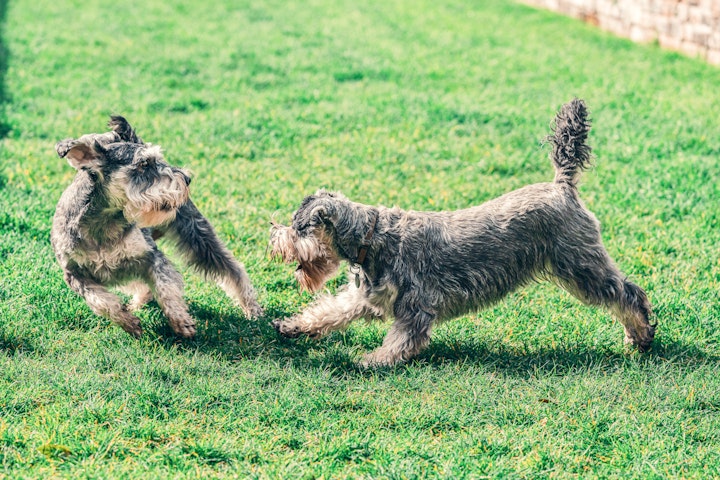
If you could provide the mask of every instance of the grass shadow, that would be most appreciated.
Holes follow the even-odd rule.
[[[449,362],[459,362],[469,364],[480,364],[516,376],[525,376],[537,373],[564,375],[578,370],[599,369],[610,371],[621,369],[629,363],[652,367],[653,366],[672,364],[678,366],[691,368],[709,364],[720,366],[720,356],[708,354],[695,345],[672,341],[665,341],[657,338],[649,352],[641,354],[628,347],[626,353],[609,347],[581,345],[546,348],[541,347],[530,352],[526,352],[508,345],[470,340],[463,342],[434,341],[429,348],[420,354],[416,361],[439,365]]]
[[[273,360],[282,360],[297,357],[306,357],[309,351],[319,345],[317,342],[288,340],[282,337],[277,333],[271,324],[273,318],[290,316],[291,312],[278,308],[266,307],[265,315],[258,319],[248,319],[236,308],[224,309],[198,303],[190,303],[189,308],[198,325],[198,334],[194,339],[181,341],[182,348],[216,354],[229,360],[236,360],[240,358],[265,358]],[[177,339],[166,321],[161,321],[152,330],[153,334],[161,338],[163,343],[169,346],[177,344]],[[153,307],[157,308],[159,316],[161,313],[152,301]]]
[[[630,363],[647,369],[670,365],[686,368],[694,368],[706,365],[720,365],[720,356],[710,354],[692,344],[658,338],[649,352],[641,355],[633,350],[621,351],[611,345],[599,346],[586,344],[525,348],[497,342],[491,339],[438,337],[416,358],[408,362],[407,366],[427,365],[431,368],[440,368],[452,363],[473,366],[478,366],[505,374],[524,378],[539,374],[562,375],[591,370],[614,371],[625,369]],[[184,348],[219,355],[229,360],[244,358],[264,358],[302,369],[327,369],[341,376],[396,375],[406,370],[406,364],[390,368],[364,369],[357,363],[362,353],[368,352],[380,345],[382,333],[378,332],[378,338],[368,339],[367,335],[350,329],[344,332],[335,332],[318,341],[305,338],[287,339],[279,335],[270,323],[270,319],[287,316],[291,313],[280,308],[268,308],[264,319],[249,320],[237,313],[218,314],[217,308],[194,305],[190,309],[201,327],[197,339],[183,342]],[[164,323],[155,331],[170,344],[174,343],[171,329]]]
[[[198,334],[193,340],[180,339],[174,335],[157,303],[153,301],[144,307],[142,316],[145,334],[154,337],[167,348],[179,346],[181,350],[212,354],[229,361],[244,359],[262,359],[308,370],[321,369],[331,371],[333,375],[357,377],[395,375],[424,366],[428,368],[443,368],[449,365],[466,365],[521,378],[527,378],[537,374],[550,375],[562,375],[599,370],[607,372],[622,370],[632,365],[642,368],[665,368],[669,366],[691,369],[709,365],[720,368],[720,355],[714,355],[691,343],[657,337],[650,351],[642,355],[628,347],[624,352],[613,345],[597,345],[581,342],[569,345],[549,346],[528,346],[499,342],[494,339],[445,335],[435,336],[428,347],[409,363],[387,368],[364,369],[358,363],[361,355],[380,346],[384,330],[371,331],[351,328],[343,332],[334,332],[318,341],[306,338],[288,339],[278,334],[270,323],[272,319],[290,316],[293,312],[282,306],[265,305],[266,313],[261,319],[250,320],[243,316],[238,309],[229,303],[220,305],[190,302],[190,311],[198,325]],[[17,350],[33,350],[32,345],[14,335],[1,335],[0,350],[10,355]],[[85,330],[89,326],[84,324],[75,327]]]
[[[364,369],[351,358],[338,358],[330,346],[324,359],[303,362],[309,366],[328,369],[341,376],[377,377],[396,376],[424,366],[434,369],[440,369],[452,364],[456,366],[481,367],[486,370],[524,379],[540,376],[564,376],[596,371],[611,372],[626,370],[630,367],[650,370],[665,369],[669,367],[693,370],[703,366],[720,367],[720,356],[709,354],[694,345],[675,341],[661,342],[657,340],[649,352],[641,354],[633,350],[619,351],[610,347],[580,345],[571,347],[541,347],[529,352],[524,352],[514,347],[491,341],[471,339],[464,341],[432,341],[430,346],[410,362],[392,367]]]
[[[584,344],[567,346],[526,348],[496,342],[490,339],[441,339],[434,339],[426,350],[409,362],[409,365],[426,364],[435,368],[451,363],[478,366],[523,378],[538,374],[566,375],[579,371],[597,370],[610,371],[621,370],[631,364],[646,368],[673,366],[692,369],[707,365],[720,366],[720,356],[711,354],[691,343],[657,338],[650,351],[641,354],[631,347],[617,349],[613,345],[599,346]],[[266,340],[278,347],[276,352],[263,351],[278,359],[282,358],[299,367],[340,369],[345,374],[358,373],[365,376],[368,372],[356,363],[360,355],[378,347],[380,343],[369,347],[363,339],[358,339],[353,332],[337,333],[320,340],[282,338],[268,325],[263,331]],[[384,368],[379,371],[396,371],[406,368],[402,365],[394,368]]]
[[[8,67],[8,62],[9,52],[5,43],[4,37],[7,8],[7,0],[0,0],[0,139],[6,138],[10,130],[5,117],[5,104],[9,101],[6,89],[5,79]]]
[[[623,350],[611,344],[599,345],[581,341],[576,343],[554,346],[508,344],[489,338],[435,335],[426,350],[408,363],[390,368],[365,369],[358,364],[361,355],[379,347],[385,332],[381,329],[374,331],[351,328],[343,332],[334,332],[318,341],[306,338],[288,339],[278,334],[271,324],[272,319],[288,317],[297,312],[295,308],[281,305],[265,305],[265,315],[259,319],[247,319],[237,307],[228,302],[219,304],[196,300],[189,302],[189,308],[198,325],[198,335],[192,340],[180,339],[175,336],[156,302],[147,305],[143,316],[145,332],[167,347],[179,347],[183,350],[213,354],[230,361],[242,359],[265,359],[301,369],[326,369],[343,376],[395,375],[409,367],[426,365],[430,368],[442,368],[450,364],[468,365],[523,378],[538,374],[563,375],[592,370],[613,371],[622,370],[631,364],[645,368],[650,368],[670,365],[683,368],[691,368],[709,365],[720,366],[720,356],[713,355],[693,344],[657,337],[650,351],[642,355],[629,347]],[[14,348],[11,341],[5,349],[10,351]]]

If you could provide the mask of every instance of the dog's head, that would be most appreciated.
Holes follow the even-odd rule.
[[[270,242],[273,256],[282,258],[286,263],[298,262],[295,276],[302,288],[312,292],[317,291],[337,272],[342,258],[338,255],[335,239],[336,232],[335,225],[338,219],[338,202],[348,201],[342,194],[320,190],[316,194],[306,197],[298,210],[294,213],[291,227],[273,223]]]
[[[79,171],[86,171],[95,183],[97,188],[106,196],[109,208],[121,210],[128,221],[142,227],[158,226],[173,220],[178,208],[188,201],[190,177],[187,171],[169,165],[165,160],[159,146],[143,143],[123,117],[113,116],[109,125],[113,131],[102,134],[88,134],[76,139],[67,139],[56,144],[56,150],[59,156],[66,158],[70,165]]]

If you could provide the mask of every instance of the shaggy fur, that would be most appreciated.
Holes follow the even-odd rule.
[[[590,148],[585,142],[590,128],[585,103],[576,99],[562,107],[555,120],[554,134],[548,138],[554,146],[551,155],[556,171],[554,182],[530,185],[473,208],[447,212],[420,212],[364,205],[350,201],[341,194],[322,190],[305,198],[293,217],[292,226],[274,225],[271,235],[272,252],[287,262],[299,262],[295,275],[303,287],[312,291],[319,289],[337,270],[342,260],[350,262],[354,280],[336,296],[321,296],[303,312],[290,318],[275,321],[274,326],[283,336],[294,337],[304,334],[314,338],[344,327],[356,319],[395,319],[381,347],[363,358],[364,365],[390,365],[410,359],[428,344],[433,324],[494,304],[512,291],[537,279],[551,279],[583,302],[607,308],[624,326],[626,341],[645,351],[654,339],[655,327],[647,321],[652,309],[644,291],[632,282],[616,267],[603,246],[598,221],[583,205],[575,188],[581,172],[590,162]]]
[[[157,247],[155,240],[163,235],[175,244],[188,263],[206,276],[215,280],[243,309],[247,316],[260,316],[262,312],[245,269],[231,254],[189,198],[190,175],[185,170],[171,166],[164,160],[160,147],[144,143],[122,116],[112,116],[109,125],[113,130],[103,134],[92,134],[59,142],[56,146],[57,155],[65,158],[78,172],[72,184],[65,190],[56,208],[51,234],[51,242],[67,283],[77,293],[82,296],[95,313],[108,318],[136,337],[142,334],[139,318],[131,313],[155,297],[174,331],[180,337],[192,337],[196,334],[195,322],[188,312],[183,297],[183,282],[181,276]],[[127,307],[107,287],[115,287],[134,297]]]

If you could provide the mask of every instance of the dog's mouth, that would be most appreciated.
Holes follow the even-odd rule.
[[[174,220],[177,212],[178,206],[169,201],[164,201],[156,204],[144,206],[144,208],[132,208],[134,205],[126,205],[125,210],[125,216],[130,222],[134,222],[140,228],[144,228],[157,227],[168,223]]]
[[[172,207],[168,209],[160,209],[142,212],[138,215],[135,215],[131,218],[134,220],[138,227],[142,228],[157,227],[172,221],[175,219],[176,209]]]
[[[325,256],[317,257],[307,262],[300,262],[294,271],[294,275],[301,288],[310,292],[315,292],[322,288],[326,281],[330,278],[337,272],[339,265],[339,259]]]

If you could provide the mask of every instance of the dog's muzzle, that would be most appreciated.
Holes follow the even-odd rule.
[[[299,262],[294,275],[302,288],[311,292],[319,290],[324,284],[338,269],[340,260],[315,234],[300,237],[294,228],[273,223],[271,230],[271,256],[280,258],[286,263]]]
[[[276,223],[272,223],[270,239],[271,251],[271,256],[274,258],[281,258],[284,263],[291,263],[297,260],[297,252],[294,245],[298,237],[294,229]]]
[[[140,228],[160,226],[174,220],[178,209],[189,200],[188,177],[183,173],[178,171],[158,184],[128,199],[124,212],[127,219],[136,223]]]

